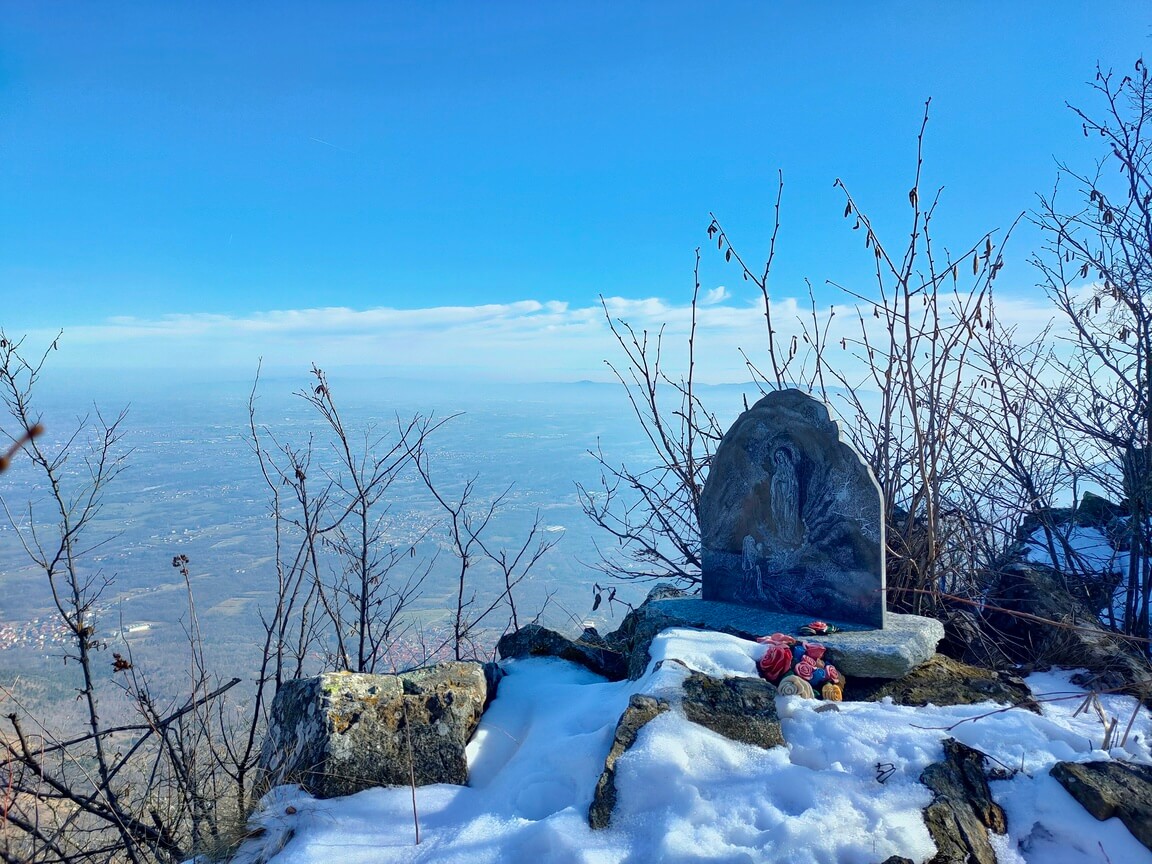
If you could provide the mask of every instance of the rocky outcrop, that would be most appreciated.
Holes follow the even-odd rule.
[[[1152,766],[1110,761],[1084,763],[1058,762],[1049,773],[1099,821],[1117,816],[1139,842],[1152,850]]]
[[[985,617],[986,628],[1009,651],[1015,651],[1015,659],[1040,666],[1083,667],[1091,674],[1073,680],[1097,690],[1127,690],[1152,705],[1152,695],[1148,690],[1149,667],[1146,660],[1101,623],[1091,606],[1074,596],[1060,573],[1048,567],[1018,563],[1005,568],[989,595],[988,604],[1007,611],[989,610]],[[1013,613],[1024,613],[1028,618]]]
[[[951,738],[944,741],[945,761],[931,764],[921,773],[920,781],[934,793],[933,801],[924,811],[924,822],[937,848],[937,854],[926,864],[996,864],[996,857],[988,838],[988,830],[1003,834],[1008,830],[1004,810],[992,800],[984,770],[985,755]]]
[[[922,706],[930,704],[941,706],[975,704],[988,701],[1019,706],[1040,714],[1040,710],[1023,680],[1016,676],[969,665],[938,654],[900,679],[893,680],[856,677],[851,678],[851,696],[853,700],[878,702],[889,696],[897,705]]]
[[[556,657],[577,663],[610,680],[620,680],[629,676],[628,660],[621,651],[609,647],[601,638],[594,641],[584,638],[572,640],[557,632],[535,624],[530,624],[501,638],[497,645],[497,653],[503,660],[531,657]]]
[[[594,829],[608,828],[617,798],[615,783],[615,769],[617,761],[636,741],[640,729],[657,716],[670,708],[668,701],[640,694],[634,694],[617,724],[612,745],[605,761],[605,767],[597,783],[589,813],[589,824]]]
[[[398,675],[379,675],[335,672],[286,682],[276,695],[260,757],[261,776],[265,789],[287,783],[299,783],[320,799],[350,794],[375,786],[467,782],[465,747],[481,718],[487,691],[485,672],[480,663],[450,662]]]

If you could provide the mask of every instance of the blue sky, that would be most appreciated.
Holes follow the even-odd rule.
[[[691,290],[692,259],[714,210],[738,245],[754,259],[766,246],[777,169],[784,172],[783,226],[771,285],[778,300],[805,295],[808,278],[825,301],[827,279],[855,285],[871,264],[842,215],[841,178],[895,244],[907,230],[907,200],[922,105],[932,97],[924,187],[945,187],[937,234],[956,249],[1008,224],[1054,181],[1056,157],[1085,167],[1095,155],[1064,102],[1093,106],[1087,85],[1097,62],[1126,69],[1152,46],[1152,12],[1145,2],[896,3],[434,2],[415,3],[7,3],[0,7],[0,319],[9,335],[63,331],[66,363],[252,367],[260,354],[276,362],[380,365],[397,374],[418,369],[502,377],[593,378],[610,346],[596,309],[601,293],[643,324],[678,319]],[[742,317],[756,298],[706,245],[702,272],[705,290],[713,291],[719,345],[755,338]],[[1040,241],[1026,225],[1015,235],[1000,285],[1023,304],[1040,303],[1026,259]],[[739,373],[737,359],[708,373],[719,380]]]

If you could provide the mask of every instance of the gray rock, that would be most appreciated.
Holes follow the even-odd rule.
[[[880,489],[866,461],[843,438],[826,405],[795,389],[769,393],[736,420],[715,451],[698,509],[701,538],[703,599],[748,603],[823,619],[841,619],[875,627],[885,626],[885,541]]]
[[[649,648],[653,640],[661,631],[670,627],[687,626],[708,629],[697,624],[686,624],[682,617],[666,610],[663,604],[672,601],[654,601],[645,603],[628,613],[617,630],[607,635],[606,640],[621,652],[627,662],[627,677],[632,680],[639,679],[645,672],[650,661]],[[688,608],[692,608],[703,601],[692,600]]]
[[[953,739],[944,741],[945,761],[929,765],[922,773],[920,779],[934,794],[934,799],[924,812],[925,824],[937,847],[937,853],[927,864],[996,864],[996,857],[988,838],[988,829],[1003,835],[1007,830],[1006,817],[1002,808],[993,801],[984,771],[985,755]]]
[[[594,829],[608,828],[617,798],[615,783],[615,767],[620,757],[633,746],[642,727],[671,706],[667,701],[640,694],[634,694],[617,724],[612,745],[606,759],[604,769],[597,783],[589,813],[589,824]]]
[[[938,620],[922,616],[887,613],[884,630],[845,632],[810,638],[827,646],[836,666],[850,678],[856,675],[879,678],[901,678],[934,656],[937,646],[944,637],[944,627]]]
[[[799,628],[812,620],[811,616],[779,612],[746,605],[684,597],[673,597],[644,603],[626,616],[619,629],[604,638],[627,656],[628,678],[637,679],[643,674],[649,662],[648,648],[656,634],[670,627],[683,627],[727,633],[749,639],[780,632],[796,635]],[[892,679],[903,677],[933,656],[945,631],[938,620],[925,617],[888,613],[885,630],[872,630],[841,622],[845,632],[810,638],[829,647],[831,660],[845,675]]]
[[[1107,761],[1084,763],[1058,762],[1049,772],[1090,813],[1100,821],[1117,816],[1139,842],[1152,850],[1152,766]]]
[[[621,680],[628,676],[628,660],[621,652],[607,646],[602,638],[598,637],[594,643],[583,639],[574,641],[557,632],[535,624],[530,624],[501,638],[497,645],[497,652],[502,659],[517,659],[531,657],[551,656],[575,662],[610,680]]]
[[[481,718],[487,689],[483,667],[478,663],[450,662],[400,675],[333,673],[285,682],[274,699],[260,758],[261,780],[266,788],[288,783],[299,783],[317,797],[326,798],[351,794],[370,787],[408,785],[414,778],[416,785],[468,782],[465,746]]]
[[[694,670],[683,684],[682,710],[687,718],[732,740],[768,749],[785,743],[775,705],[776,687],[760,678],[734,677],[719,679]]]
[[[659,583],[651,589],[647,595],[644,602],[649,603],[658,600],[677,598],[681,598],[690,596],[688,592],[669,583]]]

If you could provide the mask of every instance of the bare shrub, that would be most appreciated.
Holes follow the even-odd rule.
[[[1098,117],[1073,107],[1086,137],[1099,139],[1106,153],[1091,172],[1083,173],[1062,164],[1054,193],[1041,197],[1036,220],[1048,238],[1044,249],[1034,257],[1049,296],[1071,331],[1069,342],[1054,353],[1051,361],[1061,374],[1059,385],[1051,389],[1051,408],[1074,444],[1063,451],[1068,474],[1098,485],[1115,501],[1124,500],[1127,564],[1119,605],[1119,625],[1125,633],[1149,637],[1152,593],[1152,402],[1152,140],[1146,128],[1152,120],[1152,87],[1145,62],[1137,60],[1133,73],[1122,77],[1099,69],[1091,88],[1104,106]],[[1066,194],[1073,195],[1073,204],[1064,204]]]
[[[209,668],[191,584],[191,561],[183,553],[172,560],[185,585],[188,689],[177,695],[157,693],[149,681],[146,661],[98,636],[99,599],[110,583],[89,553],[116,539],[96,532],[104,494],[126,465],[129,454],[121,445],[122,413],[109,422],[97,409],[60,445],[45,444],[32,396],[48,353],[31,362],[20,346],[0,334],[0,396],[17,428],[5,460],[23,450],[44,481],[48,513],[33,504],[22,514],[0,501],[30,560],[43,572],[67,639],[65,668],[76,671],[79,734],[60,733],[58,719],[36,718],[8,692],[1,694],[15,705],[0,741],[1,860],[28,862],[176,862],[208,849],[224,853],[240,838],[239,827],[258,793],[253,784],[268,709],[279,687],[287,680],[329,668],[366,672],[412,667],[393,652],[407,639],[419,647],[427,635],[416,632],[410,612],[438,558],[424,548],[438,542],[458,557],[455,610],[446,637],[423,645],[423,660],[480,656],[506,627],[519,625],[516,589],[556,541],[543,535],[538,515],[523,541],[500,546],[485,533],[508,493],[479,505],[473,477],[455,499],[434,482],[426,441],[445,421],[417,415],[384,435],[372,424],[356,432],[345,426],[324,372],[313,367],[313,386],[296,394],[313,409],[328,436],[326,441],[282,442],[256,419],[256,383],[249,400],[250,442],[271,497],[275,574],[272,606],[262,611],[263,633],[253,682],[235,702],[223,699],[242,679],[219,680]],[[448,517],[403,536],[393,524],[391,491],[398,481],[426,488]],[[101,708],[118,699],[130,705],[137,721],[113,726]],[[111,665],[111,676],[95,673],[102,662]]]
[[[7,790],[2,823],[16,829],[14,835],[5,831],[0,857],[11,862],[179,861],[202,840],[219,832],[220,811],[215,804],[224,793],[223,777],[211,755],[219,728],[211,723],[211,703],[240,681],[216,682],[204,666],[190,592],[188,617],[193,648],[189,691],[175,706],[163,707],[128,651],[108,655],[109,645],[98,634],[97,603],[112,580],[89,561],[89,553],[110,540],[94,529],[106,492],[125,467],[127,453],[121,442],[122,413],[109,421],[96,409],[58,446],[29,431],[41,429],[32,394],[48,353],[30,360],[16,343],[0,334],[0,399],[22,435],[8,436],[21,443],[47,489],[45,512],[33,503],[19,516],[3,497],[5,512],[30,561],[45,575],[57,616],[67,635],[62,662],[75,679],[78,735],[63,737],[45,722],[13,710],[6,716],[8,728],[0,743],[5,761],[0,766],[0,788]],[[114,698],[117,689],[128,698],[139,720],[114,726],[102,717],[102,703]],[[113,679],[96,671],[106,662],[112,667]],[[186,560],[176,563],[187,576]]]

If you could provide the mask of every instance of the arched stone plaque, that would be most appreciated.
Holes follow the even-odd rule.
[[[882,628],[885,610],[885,545],[881,491],[868,464],[842,436],[826,405],[793,388],[766,395],[736,420],[717,448],[701,498],[698,512],[702,545],[702,598],[740,603],[786,612]]]

